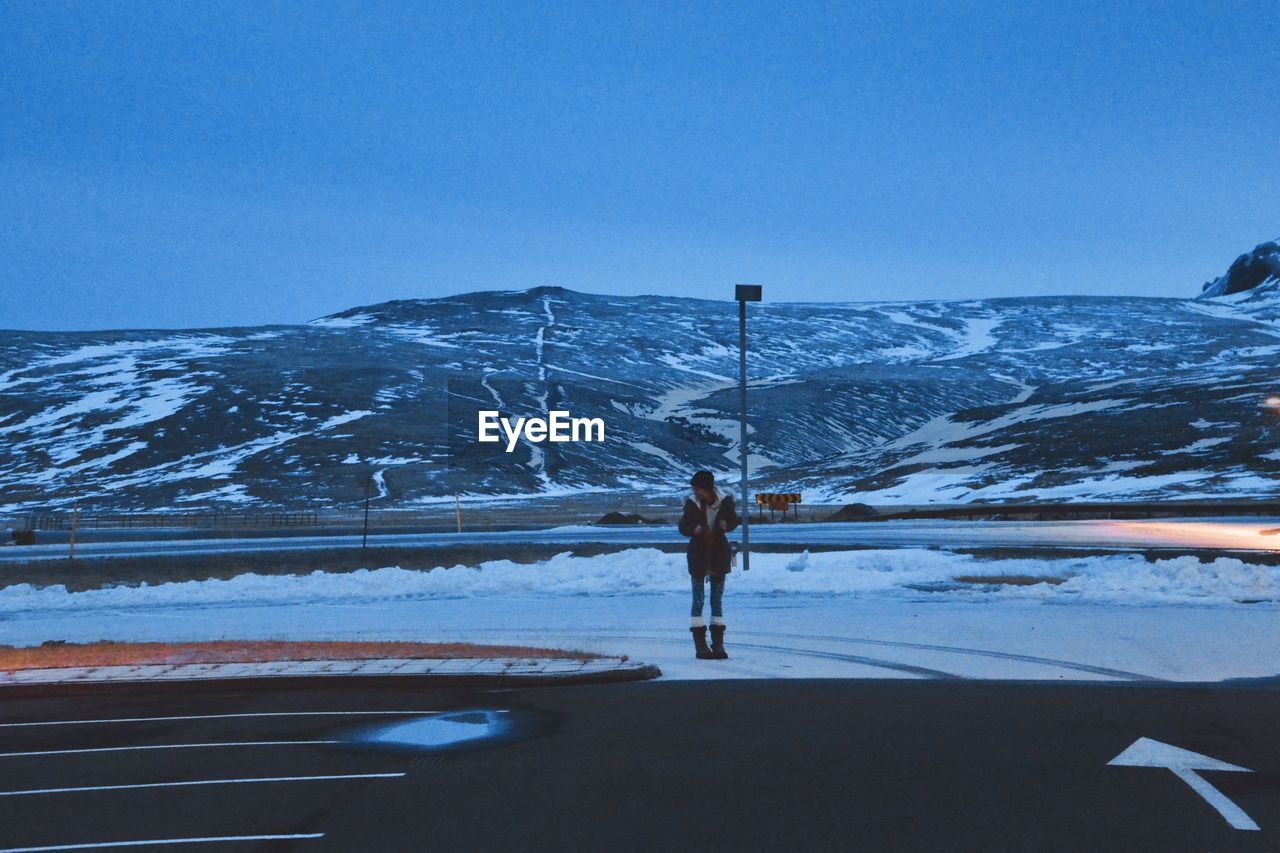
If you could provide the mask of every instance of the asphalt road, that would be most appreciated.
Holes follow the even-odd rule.
[[[1280,691],[1256,688],[825,680],[676,682],[486,691],[333,687],[298,690],[124,692],[4,699],[0,741],[0,849],[114,849],[126,842],[168,840],[131,849],[483,851],[1044,851],[1271,851],[1280,849]],[[375,748],[352,741],[352,731],[420,719],[467,729],[450,713],[480,708],[516,722],[508,740],[479,740],[460,752]],[[1178,775],[1166,768],[1108,764],[1143,737],[1207,756],[1254,771],[1201,770]],[[1241,814],[1259,829],[1233,829]]]
[[[800,523],[751,526],[752,544],[825,545],[889,547],[1009,548],[1089,550],[1157,549],[1205,549],[1248,552],[1280,551],[1279,519],[1191,519],[1148,521],[1087,521],[1002,522],[925,520],[854,523]],[[607,543],[630,547],[678,542],[681,538],[672,525],[639,525],[623,527],[579,526],[520,531],[444,533],[408,533],[369,535],[370,548],[427,548],[469,545],[502,545]],[[361,547],[361,535],[348,535],[117,541],[92,541],[92,532],[86,532],[76,547],[76,559],[136,556],[179,556],[289,552]],[[66,559],[69,551],[66,542],[0,548],[0,563]]]

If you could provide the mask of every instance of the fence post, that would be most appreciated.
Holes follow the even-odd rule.
[[[369,519],[370,495],[372,479],[370,478],[366,480],[365,487],[364,516],[362,547],[362,553],[367,549],[367,542]]]
[[[78,523],[79,512],[78,507],[78,502],[73,501],[72,517],[70,535],[69,560],[74,560],[75,556],[75,542]]]

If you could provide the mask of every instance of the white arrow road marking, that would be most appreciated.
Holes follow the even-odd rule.
[[[1143,736],[1109,762],[1108,766],[1158,767],[1168,769],[1181,779],[1220,813],[1223,818],[1235,829],[1259,831],[1260,827],[1237,805],[1200,776],[1196,771],[1254,772],[1249,769],[1147,738]]]

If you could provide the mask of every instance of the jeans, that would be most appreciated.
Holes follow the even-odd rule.
[[[711,612],[713,619],[723,619],[722,602],[726,575],[721,575],[708,575],[711,586]],[[705,592],[705,579],[691,576],[692,588],[692,600],[691,617],[701,617],[704,608]]]

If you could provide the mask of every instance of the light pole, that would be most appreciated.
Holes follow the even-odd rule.
[[[740,450],[741,466],[740,495],[742,511],[742,562],[744,571],[749,571],[749,519],[748,488],[747,390],[746,377],[747,366],[746,351],[746,302],[751,301],[762,301],[762,285],[738,284],[735,288],[735,297],[739,305],[740,418]]]

